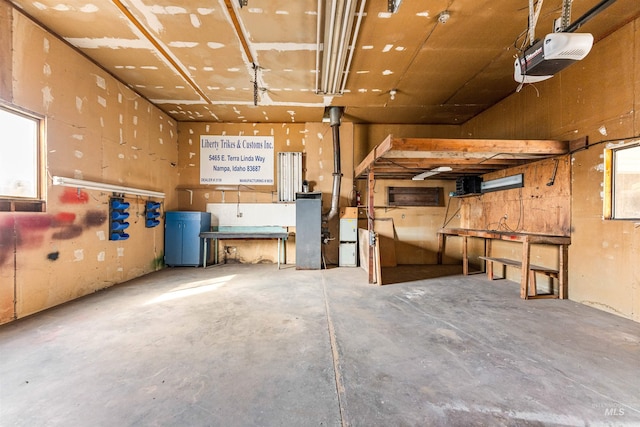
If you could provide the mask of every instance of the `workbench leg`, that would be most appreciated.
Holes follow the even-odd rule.
[[[463,249],[462,253],[463,259],[463,274],[468,276],[469,272],[468,251],[468,240],[467,236],[463,236]]]
[[[529,280],[529,289],[530,287],[529,297],[533,297],[537,296],[537,288],[536,275],[535,271],[531,270],[530,269]]]
[[[441,265],[443,261],[443,257],[445,246],[445,236],[443,233],[439,233],[438,236],[438,244],[437,261],[437,265]]]
[[[568,245],[560,245],[559,252],[558,284],[559,288],[558,291],[560,299],[566,299],[568,291]]]
[[[484,260],[485,268],[486,273],[489,280],[493,280],[494,272],[493,274],[493,269],[494,263],[490,261]],[[492,245],[492,240],[490,239],[485,239],[484,256],[487,257],[491,257]]]
[[[277,246],[278,244],[277,252],[278,250],[278,262],[277,260],[278,267],[278,271],[280,268],[280,264],[281,246],[281,239],[279,238],[276,240],[278,241]]]
[[[368,284],[381,284],[380,277],[376,277],[376,273],[377,267],[375,262],[376,254],[374,230],[375,226],[374,192],[375,186],[375,178],[373,168],[370,168],[368,172],[367,199],[367,212],[369,240],[368,245]]]
[[[523,245],[521,275],[521,299],[528,299],[529,293],[529,278],[530,256],[530,244],[528,240],[524,240]]]
[[[214,239],[213,241],[215,246],[214,251],[214,264],[217,265],[218,263],[218,239]]]
[[[494,278],[494,263],[491,261],[486,260],[485,262],[487,275],[488,280],[493,280]]]
[[[206,268],[207,260],[207,239],[205,238],[203,238],[203,268]]]

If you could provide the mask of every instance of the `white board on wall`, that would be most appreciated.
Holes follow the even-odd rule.
[[[291,227],[295,226],[296,221],[295,208],[295,203],[210,203],[206,205],[206,211],[212,214],[211,223],[212,227],[221,226],[276,226]]]

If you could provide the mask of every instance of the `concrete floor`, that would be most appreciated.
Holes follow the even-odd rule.
[[[527,426],[640,425],[640,324],[568,301],[519,299],[519,285],[506,280],[488,282],[484,275],[460,276],[458,267],[427,267],[421,272],[433,278],[420,280],[415,268],[406,272],[415,281],[380,287],[366,284],[366,273],[358,268],[336,268],[320,271],[297,271],[290,265],[279,271],[274,265],[229,265],[206,268],[169,268],[0,328],[0,426],[415,426]]]

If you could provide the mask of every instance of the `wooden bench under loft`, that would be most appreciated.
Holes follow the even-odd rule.
[[[488,230],[479,230],[459,228],[443,228],[438,231],[438,264],[442,264],[442,260],[447,236],[458,236],[463,238],[462,248],[463,274],[469,274],[468,251],[468,237],[484,239],[484,254],[478,258],[486,260],[486,271],[489,279],[493,281],[494,263],[503,264],[503,273],[502,277],[506,277],[506,265],[521,268],[521,298],[525,299],[542,298],[558,298],[563,299],[567,298],[568,258],[568,247],[571,237],[526,233],[507,232]],[[539,266],[530,263],[530,249],[532,244],[549,245],[558,246],[558,269]],[[491,240],[502,240],[522,243],[522,260],[516,260],[504,258],[491,257]],[[553,287],[549,294],[538,294],[536,286],[536,273],[538,273],[557,279],[558,283],[558,294],[553,294]]]
[[[549,293],[545,294],[537,294],[536,272],[552,278],[559,279],[559,271],[556,269],[529,264],[529,287],[528,298],[559,298],[560,290],[558,295],[553,293],[553,283],[550,287]],[[502,264],[503,268],[501,278],[506,278],[506,266],[513,266],[518,268],[522,268],[522,262],[505,258],[496,258],[485,256],[479,256],[479,258],[485,260],[487,263],[486,269],[488,280],[494,280],[494,263]]]

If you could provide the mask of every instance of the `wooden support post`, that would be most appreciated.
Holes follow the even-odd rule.
[[[494,263],[490,261],[485,260],[485,267],[487,274],[487,276],[489,280],[493,280],[494,276]],[[492,241],[491,239],[485,239],[485,256],[487,257],[491,257]]]
[[[463,264],[463,275],[468,275],[469,273],[468,250],[468,240],[467,236],[463,236],[463,243],[462,241],[463,246],[462,250]]]
[[[486,256],[484,257],[491,256],[491,239],[484,239],[484,251],[483,255]],[[486,272],[487,270],[487,261],[484,261],[484,268],[483,272]]]
[[[530,270],[529,279],[529,285],[528,283],[529,289],[529,296],[530,298],[538,296],[537,295],[537,291],[536,272],[532,269]]]
[[[565,299],[569,296],[567,295],[568,287],[567,285],[568,281],[568,245],[560,245],[559,252],[558,280],[558,284],[559,288],[558,291],[560,299]]]
[[[521,278],[521,299],[528,299],[529,295],[529,278],[530,256],[530,243],[527,237],[523,242],[522,255]]]
[[[375,262],[376,256],[375,246],[372,243],[374,242],[373,233],[375,233],[374,226],[375,215],[374,210],[374,193],[375,179],[373,170],[371,167],[368,172],[367,202],[367,215],[368,221],[369,243],[369,266],[368,270],[369,274],[368,280],[370,285],[375,283],[381,278],[376,278],[377,267]]]
[[[437,264],[440,265],[443,263],[443,253],[444,255],[446,237],[444,233],[438,233],[438,247],[437,260]]]

